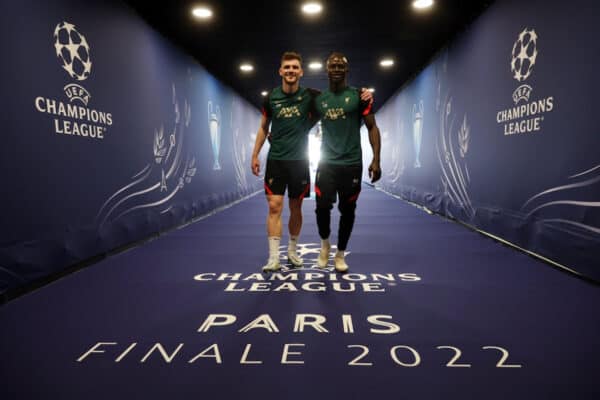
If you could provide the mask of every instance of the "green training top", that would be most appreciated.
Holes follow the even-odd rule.
[[[360,131],[362,117],[371,113],[371,104],[360,100],[360,93],[358,89],[351,87],[347,87],[336,93],[326,90],[316,97],[315,104],[317,112],[321,119],[322,130],[321,161],[333,164],[344,165],[351,165],[362,164],[362,155]]]
[[[271,130],[270,147],[267,159],[280,160],[308,160],[308,134],[315,122],[314,99],[319,93],[317,90],[301,87],[293,94],[284,93],[281,86],[274,89],[267,95],[263,104],[262,112],[271,122]]]

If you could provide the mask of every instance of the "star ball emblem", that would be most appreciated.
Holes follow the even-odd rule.
[[[75,25],[65,21],[56,26],[54,32],[54,45],[57,57],[61,60],[63,69],[74,79],[81,81],[85,80],[90,76],[92,65],[90,57],[90,47],[84,35],[77,31]]]
[[[287,249],[287,245],[281,245],[279,249],[279,256],[281,267],[281,272],[289,272],[303,270],[312,270],[332,272],[334,271],[333,257],[337,249],[337,245],[332,245],[329,253],[328,264],[326,268],[319,268],[317,264],[317,260],[320,253],[320,243],[303,243],[297,245],[297,254],[303,261],[302,267],[294,267],[288,264]],[[351,253],[349,252],[345,252],[345,256]]]

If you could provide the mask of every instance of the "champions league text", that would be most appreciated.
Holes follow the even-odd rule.
[[[535,132],[540,130],[543,119],[543,113],[550,112],[554,109],[554,99],[551,95],[550,97],[497,112],[496,121],[500,124],[504,124],[504,136],[509,135]]]
[[[65,104],[62,102],[38,96],[35,100],[35,107],[40,112],[62,117],[54,119],[54,129],[57,134],[71,135],[91,138],[96,139],[103,139],[108,126],[112,125],[113,122],[111,113],[103,112],[81,106],[70,104]],[[72,119],[68,120],[64,117]],[[84,122],[76,121],[79,120]]]
[[[324,292],[328,291],[341,292],[386,292],[386,286],[394,286],[399,282],[417,282],[421,280],[419,276],[413,273],[390,274],[380,273],[374,273],[369,275],[352,273],[341,275],[335,273],[315,272],[299,273],[295,272],[287,273],[274,273],[266,276],[259,273],[244,275],[240,273],[202,273],[194,276],[194,280],[202,282],[212,281],[223,282],[225,286],[224,292],[296,292],[300,291],[311,292]]]

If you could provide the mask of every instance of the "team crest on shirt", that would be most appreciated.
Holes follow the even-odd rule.
[[[345,101],[347,105],[350,101],[350,97],[346,97],[345,100]]]
[[[273,178],[269,178],[268,182],[269,186],[271,186],[273,182]]]

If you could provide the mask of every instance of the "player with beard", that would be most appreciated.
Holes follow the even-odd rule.
[[[347,86],[348,62],[343,53],[333,52],[327,60],[327,69],[329,81],[329,88],[315,98],[315,107],[321,119],[322,132],[321,157],[317,171],[315,184],[317,225],[321,239],[321,248],[317,264],[321,268],[327,267],[331,246],[329,241],[331,212],[337,196],[340,215],[337,250],[334,259],[335,269],[339,272],[346,272],[349,268],[345,260],[345,253],[355,219],[356,203],[361,190],[362,172],[362,154],[360,133],[361,121],[365,123],[373,153],[373,158],[368,170],[372,184],[381,178],[380,157],[380,134],[372,109],[372,102],[361,101],[358,89]]]

